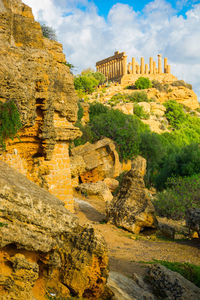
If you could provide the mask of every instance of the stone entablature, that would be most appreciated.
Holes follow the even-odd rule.
[[[145,64],[144,57],[141,57],[140,64],[139,64],[133,56],[132,61],[127,64],[127,57],[125,53],[126,52],[119,53],[119,51],[115,52],[113,56],[107,58],[96,63],[96,67],[97,71],[103,73],[106,77],[108,80],[117,81],[121,82],[124,76],[129,75],[142,75],[146,75],[150,76],[155,75],[161,75],[165,74],[167,75],[171,74],[171,69],[169,64],[168,63],[167,58],[164,58],[164,68],[162,68],[162,57],[159,53],[158,56],[158,63],[157,65],[152,56],[149,59],[149,64]]]

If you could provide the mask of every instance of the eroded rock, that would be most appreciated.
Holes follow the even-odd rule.
[[[63,202],[59,200],[27,179],[4,163],[0,161],[0,220],[1,224],[0,231],[0,272],[1,294],[4,299],[38,299],[46,299],[49,290],[53,291],[59,297],[68,297],[71,293],[80,297],[83,296],[89,299],[97,299],[103,291],[107,276],[107,266],[108,262],[106,246],[102,238],[96,235],[93,228],[80,226],[76,217],[65,209]]]
[[[75,189],[86,195],[97,195],[101,197],[105,202],[110,202],[113,198],[113,196],[110,190],[106,184],[104,183],[106,182],[98,181],[100,182],[90,183],[84,183],[77,185],[79,186]]]
[[[107,220],[112,223],[116,225],[124,228],[134,233],[139,233],[143,228],[148,227],[155,228],[157,225],[157,221],[155,215],[155,211],[150,199],[147,193],[144,182],[143,177],[145,175],[146,165],[146,160],[141,157],[137,157],[133,163],[132,169],[128,172],[127,172],[122,181],[121,186],[117,194],[113,199],[107,206]]]

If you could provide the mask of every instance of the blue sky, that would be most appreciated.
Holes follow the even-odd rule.
[[[95,62],[112,55],[117,50],[126,52],[129,62],[133,56],[138,62],[142,55],[147,63],[149,58],[152,55],[156,60],[157,54],[162,54],[163,57],[168,57],[168,61],[171,66],[172,74],[181,79],[192,84],[195,91],[200,98],[200,0],[153,0],[149,1],[145,0],[125,0],[117,1],[109,0],[105,1],[99,0],[21,0],[31,7],[36,20],[54,28],[56,32],[58,39],[62,44],[67,61],[71,63],[76,67],[75,72],[78,73],[82,70],[90,67],[95,69]]]

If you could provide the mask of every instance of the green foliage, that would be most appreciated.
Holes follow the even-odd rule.
[[[153,264],[158,263],[164,266],[172,271],[176,272],[182,275],[183,277],[192,282],[198,287],[200,287],[200,266],[188,263],[172,262],[160,260],[154,260],[150,262],[146,262],[144,263]]]
[[[112,139],[116,143],[116,147],[119,153],[120,159],[128,160],[132,158],[139,153],[140,137],[142,131],[147,130],[148,126],[142,123],[138,118],[128,115],[126,115],[121,112],[117,110],[109,109],[99,103],[98,105],[92,105],[90,111],[91,118],[90,123],[91,129],[95,136],[95,139],[100,139],[103,137],[107,137]],[[96,113],[100,111],[101,109],[102,113]]]
[[[143,119],[149,119],[150,115],[144,111],[143,107],[137,104],[135,104],[134,107],[134,113],[138,118]]]
[[[42,24],[41,27],[43,36],[51,40],[57,41],[57,37],[55,31],[52,27],[45,25],[47,24]]]
[[[158,91],[163,92],[168,92],[169,90],[169,85],[167,84],[163,84],[161,83],[157,80],[153,80],[152,83],[152,87],[157,89]]]
[[[186,82],[182,80],[177,80],[179,81],[174,81],[174,82],[170,84],[173,86],[174,86],[178,87],[183,86],[187,88],[192,90],[192,85],[187,83]]]
[[[183,106],[179,104],[174,100],[170,100],[166,102],[165,101],[164,105],[166,108],[166,110],[165,115],[170,125],[174,128],[178,128],[186,119],[186,114],[184,113]]]
[[[143,102],[148,102],[150,101],[147,96],[147,93],[143,91],[139,92],[140,91],[136,91],[132,93],[126,98],[128,98],[128,102],[138,102],[136,103]]]
[[[159,216],[165,217],[177,220],[184,219],[186,210],[189,208],[196,207],[200,208],[200,173],[191,177],[184,177],[172,178],[168,179],[167,186],[166,190],[158,193],[153,203],[155,207],[156,211]]]
[[[103,83],[105,81],[105,77],[102,73],[98,72],[92,72],[90,69],[85,71],[80,75],[76,76],[74,80],[75,89],[79,91],[86,92],[84,93],[90,94],[96,89],[98,85]]]
[[[126,96],[124,94],[118,93],[113,96],[112,97],[108,102],[111,106],[114,106],[120,103],[126,102],[125,99],[126,101]]]
[[[9,101],[5,103],[0,103],[0,144],[3,148],[4,150],[6,147],[5,140],[8,138],[14,139],[15,135],[16,137],[17,132],[22,126],[20,119],[20,116],[17,108],[14,102],[15,101]]]
[[[84,114],[84,112],[80,102],[78,102],[78,114],[77,112],[78,121],[82,121],[81,120]]]
[[[147,89],[152,87],[152,84],[150,80],[148,79],[150,78],[143,77],[139,77],[135,82],[135,88],[138,89]]]

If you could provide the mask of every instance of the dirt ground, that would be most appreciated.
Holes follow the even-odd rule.
[[[110,269],[112,271],[118,272],[127,276],[132,276],[133,273],[142,273],[144,268],[140,262],[145,261],[160,260],[164,260],[180,262],[186,262],[200,265],[200,242],[197,238],[191,240],[186,237],[181,239],[171,240],[157,237],[155,232],[149,231],[145,231],[139,235],[135,235],[122,229],[118,228],[113,225],[105,223],[105,202],[97,197],[89,197],[85,198],[84,196],[76,194],[75,196],[76,208],[76,214],[80,220],[80,224],[91,224],[95,229],[99,233],[103,236],[108,246],[108,250]]]

